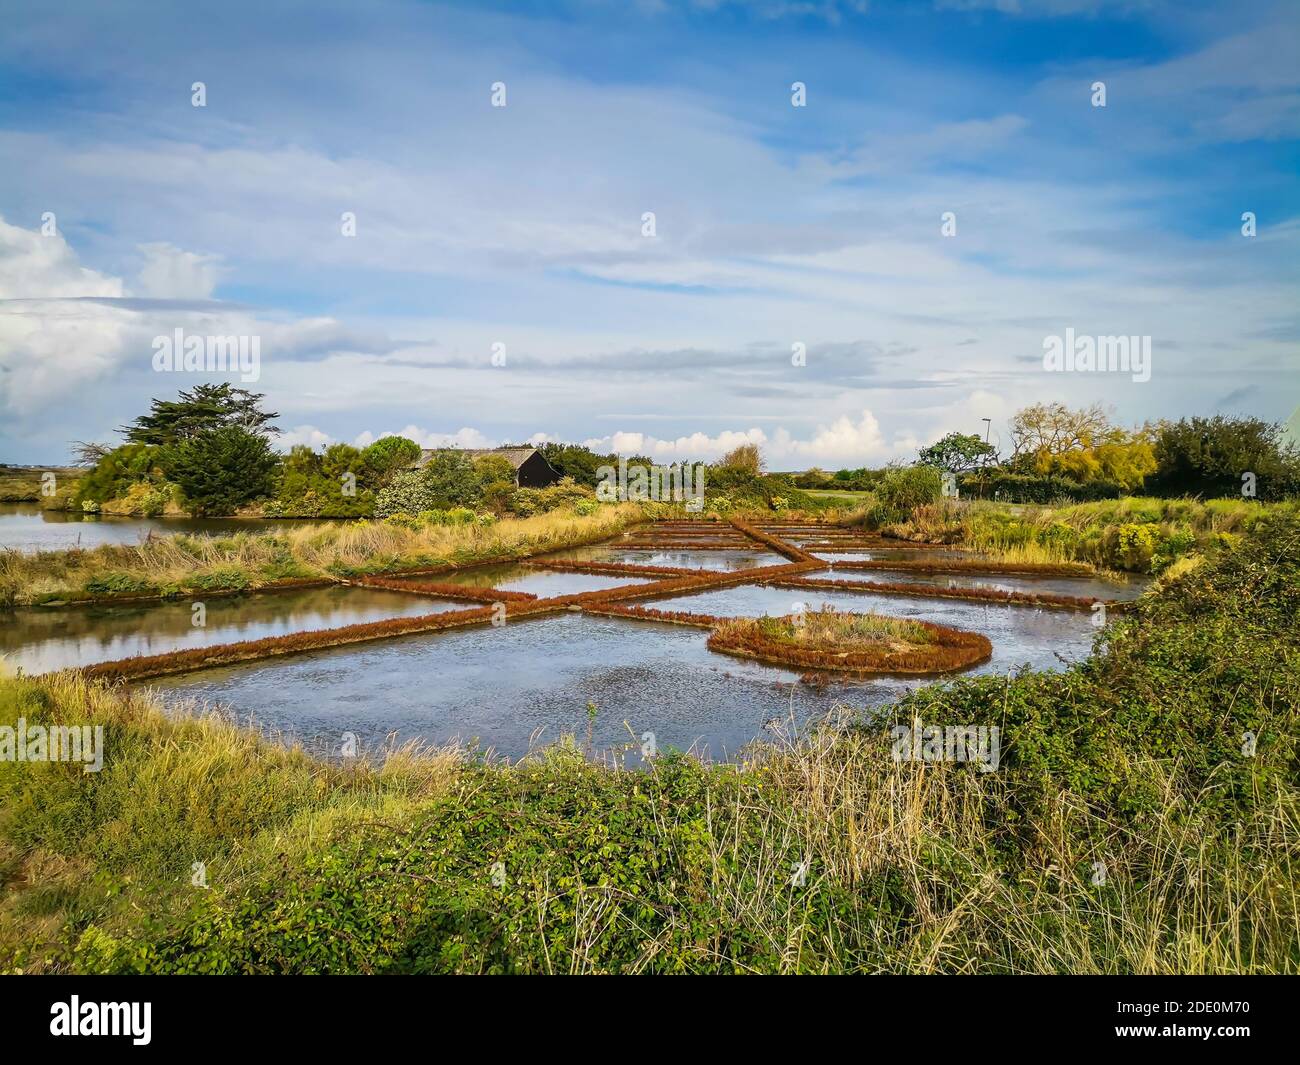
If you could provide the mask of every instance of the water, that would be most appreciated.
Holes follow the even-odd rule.
[[[480,743],[514,759],[566,733],[585,736],[589,700],[599,708],[592,742],[598,750],[629,742],[631,736],[653,731],[657,743],[727,758],[765,731],[765,722],[823,714],[838,702],[866,710],[930,680],[913,677],[836,678],[825,690],[799,683],[798,672],[709,652],[704,630],[629,619],[566,614],[487,627],[405,637],[348,648],[329,649],[262,664],[242,664],[153,682],[171,704],[216,703],[321,750],[338,748],[342,732],[352,732],[374,748],[395,731],[397,741]],[[1024,664],[1049,670],[1086,656],[1096,633],[1088,613],[820,592],[812,603],[928,620],[986,633],[994,643],[994,658],[972,671],[1001,673]],[[797,592],[744,586],[650,603],[654,607],[732,615],[789,612]]]
[[[709,652],[704,630],[631,619],[566,614],[387,639],[146,681],[174,708],[213,706],[321,753],[338,752],[344,732],[355,733],[366,750],[406,741],[478,744],[515,759],[568,733],[585,743],[589,701],[598,707],[591,740],[596,751],[641,743],[641,734],[651,731],[660,750],[672,747],[726,759],[788,717],[800,722],[840,704],[869,710],[933,678],[836,676],[826,688],[801,683],[796,671]],[[464,607],[403,593],[339,587],[209,600],[207,628],[193,629],[189,602],[16,611],[0,617],[0,649],[30,672],[134,655]],[[971,671],[1000,673],[1024,665],[1053,670],[1087,655],[1096,634],[1091,613],[861,593],[740,586],[649,602],[652,607],[732,616],[789,613],[797,602],[925,620],[985,633],[993,643],[994,657]],[[643,581],[600,575],[554,573],[509,562],[429,578],[436,581],[557,596]],[[630,551],[611,544],[564,551],[547,557],[648,563],[730,571],[780,563],[780,557],[766,551]],[[1085,580],[877,573],[858,575],[835,571],[826,576],[1020,588],[1113,598],[1139,589]]]
[[[717,758],[729,758],[766,729],[764,723],[825,712],[844,700],[863,707],[884,703],[915,683],[896,678],[824,689],[799,684],[797,673],[708,652],[705,631],[639,621],[564,614],[509,623],[499,629],[458,630],[309,653],[265,666],[235,666],[152,682],[171,705],[214,703],[230,707],[237,716],[297,739],[316,751],[338,750],[343,732],[355,733],[365,748],[383,747],[392,731],[396,740],[478,743],[514,759],[567,733],[586,741],[588,701],[598,706],[592,746],[603,752],[652,731],[659,748],[693,749]]]
[[[325,587],[295,591],[210,598],[204,602],[206,626],[195,626],[191,601],[50,608],[24,608],[0,613],[0,653],[9,666],[33,674],[124,658],[348,625],[401,616],[414,616],[466,608],[472,604],[401,593],[349,587]]]
[[[557,572],[511,563],[507,564],[474,567],[457,573],[430,575],[426,580],[437,583],[452,584],[475,590],[497,589],[503,591],[528,593],[543,599],[648,582],[648,578]]]
[[[1092,578],[1072,578],[1038,577],[1029,575],[936,574],[902,570],[897,571],[887,570],[857,571],[833,569],[825,572],[808,574],[808,579],[831,579],[839,581],[903,583],[931,585],[939,587],[969,587],[1079,597],[1102,600],[1129,600],[1138,597],[1148,582],[1140,578],[1133,578],[1120,584]]]
[[[595,545],[561,551],[545,556],[548,561],[574,561],[644,565],[706,570],[736,571],[784,564],[790,561],[779,554],[762,549],[692,551],[688,549],[627,549],[612,545]]]
[[[842,592],[741,586],[651,602],[647,605],[666,611],[682,611],[726,617],[790,614],[802,605],[809,610],[828,605],[838,610],[882,614],[906,619],[926,621],[985,634],[993,643],[993,655],[989,662],[972,668],[972,672],[1002,672],[1027,664],[1038,669],[1060,669],[1067,662],[1086,658],[1096,632],[1090,611],[1070,611],[1006,605]]]
[[[26,553],[96,547],[107,545],[135,545],[151,536],[165,536],[179,533],[227,535],[237,532],[263,533],[304,524],[304,521],[227,518],[143,518],[90,516],[71,512],[42,510],[37,504],[25,503],[0,503],[0,550],[11,549]]]

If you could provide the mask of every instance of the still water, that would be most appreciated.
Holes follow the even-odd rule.
[[[489,627],[407,637],[310,653],[273,663],[236,665],[152,682],[172,705],[220,704],[319,750],[338,748],[342,732],[352,732],[374,748],[395,732],[397,741],[478,743],[513,758],[567,733],[585,736],[588,701],[597,705],[594,746],[604,750],[650,730],[660,747],[694,748],[719,758],[731,757],[747,742],[764,734],[766,723],[792,716],[800,721],[842,702],[867,709],[930,680],[893,677],[834,681],[824,690],[800,683],[796,672],[709,652],[704,631],[652,622],[565,614]],[[873,610],[984,631],[994,641],[994,658],[975,672],[1002,672],[1025,663],[1050,670],[1087,655],[1096,631],[1085,613],[835,593],[820,599],[851,610]],[[790,591],[746,586],[653,603],[658,607],[724,614],[786,613],[793,605]]]
[[[228,518],[144,518],[88,516],[70,512],[42,510],[37,504],[27,503],[0,503],[0,550],[9,549],[27,553],[125,544],[134,545],[151,536],[165,536],[177,533],[204,533],[214,535],[227,535],[241,531],[257,533],[304,524],[300,521]]]
[[[355,733],[365,750],[408,741],[478,744],[514,759],[570,733],[586,740],[589,702],[597,707],[591,742],[606,751],[651,731],[659,748],[691,749],[726,759],[785,719],[804,720],[841,704],[868,709],[933,680],[914,677],[836,678],[825,688],[802,683],[794,671],[709,652],[704,631],[659,623],[567,613],[488,626],[394,638],[141,682],[179,711],[214,707],[323,754],[338,750],[345,732]],[[194,628],[190,602],[19,610],[0,615],[0,649],[12,664],[32,673],[97,661],[462,607],[466,604],[350,586],[210,599],[205,628]],[[1091,613],[862,593],[739,586],[652,602],[653,607],[729,616],[789,613],[799,602],[931,621],[986,633],[994,645],[993,659],[972,671],[1003,673],[1022,665],[1056,670],[1087,655],[1097,633]],[[504,563],[431,578],[478,588],[492,587],[552,596],[641,582],[630,578],[552,572]],[[780,557],[765,551],[630,550],[608,545],[575,549],[553,557],[735,570],[779,563]],[[834,572],[824,576],[1015,588],[1111,598],[1135,595],[1139,585],[1111,585],[1089,580]]]
[[[33,674],[130,657],[153,655],[178,650],[342,626],[402,616],[417,616],[473,606],[465,602],[432,599],[405,593],[346,587],[324,587],[297,591],[210,598],[205,601],[205,625],[196,625],[192,601],[46,608],[24,608],[0,612],[0,655],[9,667]]]

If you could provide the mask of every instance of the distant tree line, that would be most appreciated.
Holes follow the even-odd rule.
[[[1300,495],[1300,450],[1286,439],[1284,426],[1245,416],[1195,417],[1152,423],[1131,430],[1115,424],[1100,405],[1074,409],[1058,402],[1028,406],[1015,414],[1010,426],[1010,454],[1003,459],[997,449],[974,434],[951,433],[919,451],[917,464],[952,474],[964,497],[975,495],[1015,502],[1045,503],[1062,498],[1084,501],[1138,494],[1211,498],[1232,496],[1276,500]],[[888,469],[847,468],[831,473],[815,468],[794,478],[800,488],[879,490]]]

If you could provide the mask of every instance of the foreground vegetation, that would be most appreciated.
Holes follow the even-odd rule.
[[[595,763],[573,744],[549,749],[513,766],[452,751],[397,751],[384,761],[331,764],[271,744],[214,717],[168,719],[147,694],[110,691],[70,676],[0,685],[0,722],[104,723],[107,751],[102,773],[59,764],[0,762],[0,967],[13,971],[366,972],[446,971],[1288,973],[1300,972],[1300,773],[1300,519],[1276,512],[1196,570],[1171,578],[1102,636],[1095,656],[1066,672],[977,677],[920,689],[872,722],[847,713],[790,742],[756,744],[738,768],[667,754],[639,773]],[[889,724],[998,725],[1002,753],[996,772],[949,762],[894,761]],[[208,887],[194,886],[199,861]]]
[[[641,517],[638,506],[627,504],[601,507],[593,513],[551,511],[531,518],[484,522],[472,520],[458,523],[370,521],[305,525],[266,533],[241,533],[220,537],[178,535],[150,539],[138,545],[39,553],[0,552],[0,607],[78,600],[254,589],[277,581],[345,578],[349,576],[500,561],[606,539]]]

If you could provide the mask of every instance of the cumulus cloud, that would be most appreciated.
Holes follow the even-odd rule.
[[[856,417],[843,416],[817,428],[812,434],[801,438],[780,427],[770,434],[760,428],[730,429],[713,434],[701,431],[665,438],[642,432],[625,430],[583,440],[583,445],[599,453],[615,453],[626,456],[643,455],[662,463],[690,459],[714,462],[738,446],[758,444],[771,465],[878,465],[915,451],[918,440],[906,434],[887,441],[873,412],[865,409]],[[365,430],[351,440],[356,447],[365,447],[384,436],[401,435],[427,448],[489,448],[520,441],[519,436],[506,440],[474,427],[462,427],[454,431],[438,431],[411,424],[400,430],[377,432]],[[307,423],[283,433],[277,443],[283,448],[305,443],[319,449],[337,441],[333,436]],[[536,446],[558,438],[543,431],[521,438]]]
[[[82,267],[61,235],[46,235],[7,224],[0,218],[0,409],[24,411],[53,402],[101,376],[117,362],[128,326],[129,312],[87,301],[86,297],[122,297],[121,281]]]
[[[487,448],[498,446],[500,442],[492,439],[478,429],[467,427],[463,427],[453,432],[439,432],[427,430],[413,424],[409,424],[399,431],[384,431],[377,434],[367,431],[358,434],[354,440],[354,444],[359,447],[364,447],[382,437],[395,435],[404,437],[412,440],[424,448]]]
[[[294,446],[305,445],[315,450],[320,450],[335,442],[329,434],[312,425],[299,425],[281,433],[273,442],[278,449],[287,452]]]
[[[1106,61],[1029,50],[983,63],[913,55],[907,37],[840,50],[800,36],[731,56],[740,83],[774,86],[768,100],[707,76],[711,36],[690,43],[666,20],[645,20],[643,56],[678,47],[673,71],[630,67],[595,90],[572,56],[605,54],[603,29],[540,17],[518,34],[512,16],[396,4],[380,32],[337,33],[331,21],[266,10],[257,41],[186,10],[133,25],[92,8],[73,20],[34,14],[0,37],[0,63],[14,57],[59,85],[73,68],[112,88],[113,119],[37,90],[27,122],[0,130],[0,200],[34,219],[44,203],[80,205],[76,255],[61,238],[0,229],[0,299],[28,301],[0,306],[0,406],[31,415],[0,425],[0,458],[44,460],[51,444],[119,423],[190,380],[149,375],[150,338],[175,330],[261,337],[262,389],[288,425],[345,441],[391,425],[430,444],[514,441],[543,422],[549,439],[576,440],[614,427],[643,454],[715,457],[763,427],[773,467],[886,460],[951,428],[970,433],[1035,399],[1104,400],[1129,422],[1201,409],[1248,376],[1263,415],[1285,417],[1294,366],[1295,221],[1275,195],[1285,159],[1271,152],[1228,153],[1206,167],[1197,154],[1207,140],[1293,136],[1298,126],[1293,23],[1269,0],[1179,25],[1178,43]],[[1067,325],[1095,334],[1142,333],[1158,338],[1157,386],[1059,379],[1036,368],[1042,337]],[[223,88],[215,122],[162,123],[169,81],[134,76],[180,40],[189,65],[247,72]],[[1177,21],[1164,7],[1121,0],[945,0],[940,6],[1013,9],[1028,14],[1146,10],[1157,29]],[[809,110],[792,113],[770,71],[820,56]],[[511,70],[511,107],[487,112],[481,71]],[[1109,80],[1112,108],[1095,112],[1084,91],[1095,75]],[[210,299],[228,277],[260,311]],[[1259,237],[1243,240],[1235,216],[1248,207],[1261,213]],[[80,264],[132,263],[126,284]],[[761,9],[831,9],[823,0],[773,0]],[[439,71],[436,108],[423,91],[431,56]],[[959,215],[957,238],[940,237],[940,211]],[[509,344],[508,368],[487,365],[493,342]],[[641,211],[657,211],[657,238],[640,237]],[[358,216],[356,239],[339,236],[340,210]],[[944,14],[954,33],[977,20]],[[791,363],[794,343],[806,346],[807,364]],[[278,42],[294,36],[292,63]],[[662,436],[631,433],[649,422]]]
[[[689,459],[714,461],[740,445],[755,444],[762,449],[770,465],[805,464],[838,464],[858,466],[883,463],[915,449],[915,439],[909,436],[898,437],[892,442],[887,441],[874,414],[864,408],[858,417],[842,416],[827,424],[819,425],[811,435],[800,438],[781,426],[770,435],[757,426],[746,430],[726,430],[713,435],[697,432],[667,439],[639,432],[619,431],[607,436],[585,440],[584,444],[593,450],[627,455],[638,454],[665,461]]]
[[[182,329],[186,334],[258,337],[264,365],[315,361],[342,354],[383,355],[396,345],[382,330],[349,328],[334,318],[322,316],[280,320],[265,319],[238,305],[211,300],[217,270],[214,259],[164,244],[143,245],[148,257],[141,275],[142,297],[129,292],[123,280],[83,266],[63,236],[10,225],[0,218],[0,409],[36,416],[114,374],[150,372],[154,338]],[[149,385],[157,395],[196,383],[169,381]],[[79,430],[70,426],[68,436],[76,436]]]
[[[39,230],[29,230],[9,224],[0,216],[0,300],[28,300],[46,298],[120,297],[125,294],[121,280],[109,277],[81,266],[75,253],[58,231],[46,236]]]
[[[138,246],[145,260],[139,272],[138,287],[139,296],[162,299],[207,299],[213,294],[219,277],[219,258],[183,250],[167,243],[151,243]]]

